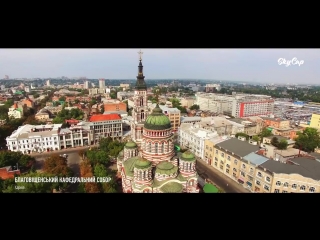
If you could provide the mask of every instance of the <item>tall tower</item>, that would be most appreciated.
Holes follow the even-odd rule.
[[[143,126],[146,119],[148,115],[147,96],[147,87],[146,83],[144,79],[145,78],[143,74],[142,55],[143,54],[140,49],[139,54],[139,59],[138,74],[136,83],[135,88],[133,100],[134,100],[134,105],[132,113],[133,121],[131,125],[131,137],[133,141],[137,142],[138,145],[140,145],[142,140]]]
[[[105,79],[99,79],[99,89],[105,89]]]

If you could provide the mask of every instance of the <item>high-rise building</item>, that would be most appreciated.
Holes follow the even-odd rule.
[[[105,79],[99,79],[99,88],[101,89],[105,89]]]
[[[89,89],[89,81],[87,79],[84,83],[84,87],[85,89]]]
[[[50,86],[50,80],[47,80],[46,83],[47,86]]]
[[[138,146],[141,143],[143,131],[143,126],[145,121],[148,116],[147,94],[147,87],[146,83],[144,79],[143,72],[142,57],[140,54],[140,57],[138,69],[138,74],[136,83],[134,91],[134,98],[133,96],[134,103],[134,107],[132,111],[132,115],[133,119],[131,127],[131,136],[133,140],[137,142]]]

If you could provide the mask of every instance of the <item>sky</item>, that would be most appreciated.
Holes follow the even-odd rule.
[[[320,84],[320,49],[141,49],[143,53],[144,76],[148,79],[204,79],[211,80],[272,83],[278,83],[285,84],[289,83]],[[135,79],[137,75],[139,58],[138,49],[0,49],[0,79],[7,75],[11,78],[54,78],[63,76],[70,77],[86,77],[90,79],[104,78],[109,79]],[[295,64],[287,65],[278,63],[280,58],[289,61],[296,58]]]

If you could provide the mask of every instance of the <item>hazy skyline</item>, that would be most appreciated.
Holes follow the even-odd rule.
[[[253,81],[271,83],[291,83],[320,84],[320,49],[142,49],[143,53],[144,76],[148,79],[205,79],[239,81]],[[52,78],[64,76],[69,77],[78,77],[116,79],[132,79],[136,77],[140,49],[0,49],[0,79],[7,75],[11,78]],[[295,58],[299,61],[305,61],[300,66],[296,65],[287,66],[278,64],[279,57],[288,60]]]

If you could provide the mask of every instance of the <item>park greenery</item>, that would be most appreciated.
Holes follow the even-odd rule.
[[[271,140],[271,145],[275,146],[276,147],[280,150],[284,150],[287,149],[288,145],[288,141],[286,139],[282,139],[279,141],[280,140],[276,137],[273,137]]]
[[[114,139],[110,138],[103,138],[100,140],[99,147],[92,148],[86,151],[80,151],[79,155],[85,160],[80,163],[80,173],[81,177],[108,177],[112,180],[110,182],[100,183],[82,183],[79,185],[78,192],[83,193],[113,193],[118,192],[116,181],[116,172],[110,169],[111,164],[112,160],[116,158],[124,146],[124,143]]]
[[[65,120],[74,119],[78,120],[82,120],[84,116],[84,115],[83,111],[77,108],[75,108],[70,110],[64,109],[62,109],[53,120],[52,122],[55,124],[58,124],[65,123]]]

